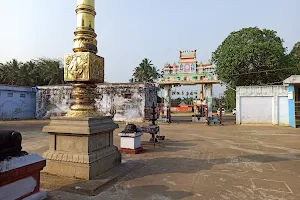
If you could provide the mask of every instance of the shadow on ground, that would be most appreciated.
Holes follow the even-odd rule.
[[[118,197],[116,196],[122,194],[124,199],[182,199],[193,195],[193,193],[192,192],[178,191],[168,191],[169,189],[170,188],[164,185],[148,185],[146,186],[142,186],[126,188],[122,187],[114,187],[109,190],[109,191],[105,192],[101,195],[98,197],[105,196],[105,199],[116,199],[114,198],[106,198],[110,196],[109,194],[115,194],[111,197]],[[120,195],[119,198],[120,200]]]
[[[157,143],[155,144],[151,142],[149,142],[143,141],[142,144],[145,153],[148,152],[173,152],[186,150],[191,149],[189,148],[197,145],[197,144],[184,141],[174,141],[166,140],[163,142]],[[200,140],[203,141],[205,140]],[[198,141],[200,141],[199,139]]]
[[[228,158],[213,159],[209,160],[205,159],[198,159],[178,157],[172,158],[167,157],[157,158],[140,161],[137,163],[143,163],[142,165],[124,176],[118,179],[118,181],[128,181],[154,175],[170,174],[175,173],[197,173],[203,170],[210,170],[215,165],[232,163],[230,164],[247,163],[253,162],[256,163],[260,163],[277,162],[289,160],[300,159],[300,155],[276,154],[270,155],[251,155]],[[151,185],[136,187],[126,186],[128,187],[120,186],[114,182],[113,183],[102,187],[99,192],[91,194],[84,194],[87,195],[97,195],[97,199],[102,196],[106,199],[121,199],[117,196],[122,194],[123,199],[143,199],[147,198],[154,199],[165,199],[163,198],[180,199],[194,195],[190,192],[180,191],[168,191],[168,187],[163,185]],[[67,188],[75,189],[77,183],[68,185],[62,187],[49,193],[49,199],[57,199],[56,196],[59,191],[71,191]],[[73,193],[83,194],[75,190]],[[91,180],[94,181],[101,181],[99,180]],[[86,182],[90,181],[82,181]]]
[[[88,199],[92,200],[94,199],[117,200],[129,199],[131,200],[154,199],[183,199],[192,196],[193,194],[192,192],[178,191],[169,191],[169,187],[162,185],[152,185],[132,187],[121,187],[116,185],[96,196],[90,196],[88,197],[77,194],[67,195],[61,191],[58,190],[54,191],[48,192],[47,200],[62,200],[60,199],[68,200],[72,200],[76,199],[79,200],[84,199]]]

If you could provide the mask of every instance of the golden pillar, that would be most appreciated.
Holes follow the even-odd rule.
[[[64,80],[73,84],[72,95],[74,102],[71,106],[71,110],[63,117],[52,117],[49,125],[43,127],[43,132],[50,133],[49,148],[42,156],[48,160],[43,172],[61,176],[73,177],[83,179],[94,179],[106,171],[120,164],[121,162],[121,155],[117,147],[113,145],[113,131],[119,126],[112,121],[112,116],[99,116],[95,109],[95,92],[96,84],[104,82],[104,58],[96,55],[97,51],[97,46],[96,35],[94,31],[94,19],[96,14],[94,6],[94,0],[77,0],[76,14],[77,16],[77,25],[74,40],[73,53],[65,55]]]
[[[67,114],[68,117],[93,117],[100,115],[96,112],[95,105],[95,93],[96,83],[104,83],[104,58],[97,55],[97,45],[96,34],[94,30],[95,24],[95,0],[77,0],[76,15],[77,20],[73,48],[74,53],[66,54],[64,60],[64,81],[72,83],[72,97],[75,101],[71,106],[71,110]]]

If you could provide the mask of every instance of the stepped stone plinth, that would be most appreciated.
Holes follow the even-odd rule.
[[[43,171],[51,174],[75,178],[86,179],[93,179],[100,175],[104,172],[120,164],[121,162],[121,155],[116,146],[113,145],[113,131],[119,126],[113,122],[112,117],[106,116],[100,117],[55,117],[51,118],[51,123],[43,128],[43,132],[48,132],[50,135],[49,150],[43,154],[43,157],[47,159],[47,165]]]

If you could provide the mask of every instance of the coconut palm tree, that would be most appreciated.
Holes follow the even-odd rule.
[[[148,58],[144,58],[140,64],[134,70],[133,76],[130,80],[130,82],[153,82],[159,78],[160,74],[159,75],[159,70],[154,66]]]
[[[18,85],[23,86],[47,85],[61,84],[64,83],[63,78],[63,71],[62,64],[61,60],[55,59],[43,58],[38,59],[30,61],[25,63],[19,62],[15,59],[12,60],[4,64],[0,64],[0,84]]]
[[[0,64],[0,83],[4,83],[4,79],[5,75],[4,72],[5,74],[5,68],[3,64],[1,62]]]
[[[35,66],[34,63],[30,62],[27,62],[21,65],[20,66],[18,73],[18,80],[16,84],[22,86],[33,86],[34,84],[34,80],[31,75],[31,74],[34,70]]]
[[[19,74],[20,65],[22,65],[22,63],[17,61],[16,59],[12,59],[14,60],[5,63],[2,67],[2,82],[5,84],[13,85],[17,85],[19,80],[19,78],[20,72]]]
[[[63,75],[64,71],[62,65],[62,61],[58,59],[40,58],[37,61],[36,59],[37,66],[39,73],[36,74],[38,74],[38,78],[42,80],[39,81],[40,84],[42,81],[42,85],[53,85],[62,84],[64,83],[64,79]]]

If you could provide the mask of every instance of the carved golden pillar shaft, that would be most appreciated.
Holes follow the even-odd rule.
[[[96,34],[94,31],[94,25],[95,17],[96,13],[94,8],[95,4],[94,0],[77,0],[76,15],[77,20],[77,24],[76,31],[73,33],[75,34],[74,41],[73,51],[76,52],[92,52],[96,54],[97,52],[97,45]]]
[[[72,85],[73,89],[72,90],[72,98],[74,99],[74,103],[71,106],[71,111],[66,115],[70,117],[86,116],[93,117],[91,116],[96,116],[100,115],[96,112],[95,107],[95,90],[96,86],[95,84],[75,83],[73,84]]]
[[[97,51],[97,45],[96,34],[94,31],[95,24],[94,26],[96,12],[94,7],[95,5],[95,0],[77,0],[76,14],[77,22],[77,28],[76,26],[73,49],[74,53],[66,54],[65,57],[65,61],[64,78],[66,82],[71,82],[73,87],[72,96],[74,102],[71,107],[71,111],[67,113],[67,116],[72,117],[94,117],[100,114],[96,112],[95,105],[95,93],[96,83],[104,83],[104,58],[96,55]]]

